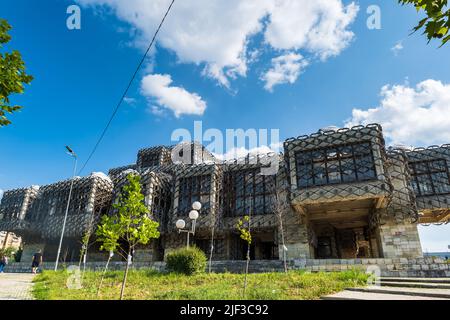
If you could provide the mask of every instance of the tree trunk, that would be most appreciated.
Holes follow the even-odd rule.
[[[83,266],[82,279],[80,280],[84,281],[84,277],[86,269],[86,265],[87,257],[88,249],[86,248],[84,253],[83,256]]]
[[[283,229],[282,217],[280,214],[279,218],[281,235],[282,240],[282,244],[283,248],[282,247],[283,252],[283,256],[284,268],[285,273],[289,272],[288,271],[287,264],[287,260],[285,246],[284,230]]]
[[[215,226],[213,226],[212,233],[211,242],[211,246],[209,260],[209,272],[207,273],[211,273],[212,264],[212,260],[214,248],[214,238]]]
[[[244,286],[243,295],[245,299],[246,290],[247,286],[247,280],[249,267],[250,257],[250,244],[248,244],[247,255],[246,267],[245,271]]]
[[[7,244],[10,233],[11,232],[6,232],[5,239],[4,237],[4,242],[2,246],[2,249],[6,249]]]
[[[97,295],[98,297],[100,292],[102,285],[102,284],[104,280],[105,275],[109,265],[111,258],[111,256],[109,256],[104,270],[102,274],[101,280],[98,288]]]
[[[126,267],[122,284],[120,296],[120,300],[123,300],[124,292],[127,279],[128,272],[129,268],[129,261],[131,253],[131,249],[129,249],[128,252],[127,258]]]

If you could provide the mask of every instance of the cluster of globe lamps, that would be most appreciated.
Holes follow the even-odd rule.
[[[192,204],[192,209],[189,213],[189,217],[192,221],[191,225],[191,229],[185,229],[186,225],[186,223],[183,219],[179,219],[176,223],[176,227],[177,227],[179,233],[186,233],[187,235],[187,248],[189,248],[189,244],[190,234],[195,235],[195,230],[196,222],[199,217],[199,210],[200,212],[202,206],[200,202],[196,201]]]

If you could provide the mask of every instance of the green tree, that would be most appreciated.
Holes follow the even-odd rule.
[[[19,51],[14,50],[10,53],[6,52],[4,53],[0,52],[0,127],[8,125],[12,122],[5,116],[19,110],[23,107],[16,105],[11,105],[10,103],[9,96],[13,94],[20,94],[24,92],[24,84],[30,84],[33,79],[34,78],[26,73],[25,64]],[[11,40],[11,36],[7,33],[11,30],[11,27],[6,20],[0,18],[0,49]]]
[[[414,5],[418,12],[424,10],[426,17],[419,21],[418,25],[412,30],[415,32],[421,29],[424,29],[423,34],[426,34],[429,42],[433,39],[441,39],[442,43],[441,46],[447,43],[450,39],[449,28],[450,30],[450,8],[448,8],[448,0],[397,0],[403,5]]]
[[[247,243],[246,264],[244,283],[243,297],[244,296],[245,298],[245,296],[247,285],[248,274],[250,258],[250,250],[252,241],[251,228],[251,212],[248,216],[244,216],[242,220],[238,220],[236,227],[240,234],[240,238],[246,242]]]
[[[127,177],[128,183],[124,186],[117,203],[113,205],[114,213],[109,216],[103,216],[96,233],[101,244],[101,250],[113,250],[119,247],[124,242],[126,246],[122,250],[127,253],[127,261],[121,288],[120,299],[123,299],[129,268],[133,252],[137,245],[147,245],[153,239],[159,238],[160,234],[158,230],[159,224],[151,218],[150,213],[144,202],[144,197],[141,191],[140,178],[138,175],[130,174]]]
[[[97,292],[97,296],[100,294],[101,288],[110,262],[116,250],[119,245],[120,235],[120,225],[115,223],[114,222],[113,217],[107,216],[109,215],[104,215],[99,225],[96,233],[98,237],[98,241],[102,243],[100,249],[105,250],[109,252],[108,258],[104,268],[98,288]]]

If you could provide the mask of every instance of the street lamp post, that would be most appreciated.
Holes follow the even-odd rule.
[[[189,217],[192,221],[191,225],[191,229],[184,229],[186,225],[186,223],[183,219],[179,219],[176,223],[176,227],[177,227],[179,233],[183,233],[182,232],[187,234],[187,248],[189,248],[190,238],[190,234],[195,235],[195,231],[196,221],[197,220],[199,216],[199,212],[198,212],[201,208],[201,203],[197,201],[192,204],[192,209],[189,213]]]
[[[72,193],[73,185],[75,178],[76,171],[77,165],[77,156],[73,150],[68,146],[66,146],[66,148],[68,152],[68,154],[74,158],[74,163],[72,179],[71,181],[69,193],[66,209],[64,218],[63,223],[61,235],[59,244],[57,254],[55,265],[55,269],[53,270],[57,271],[61,251],[62,243],[64,235],[66,224],[68,213],[71,197]]]

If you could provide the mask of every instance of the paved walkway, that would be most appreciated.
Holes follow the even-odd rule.
[[[0,300],[31,300],[33,299],[31,295],[32,280],[35,276],[31,274],[17,273],[2,273],[0,276]]]

